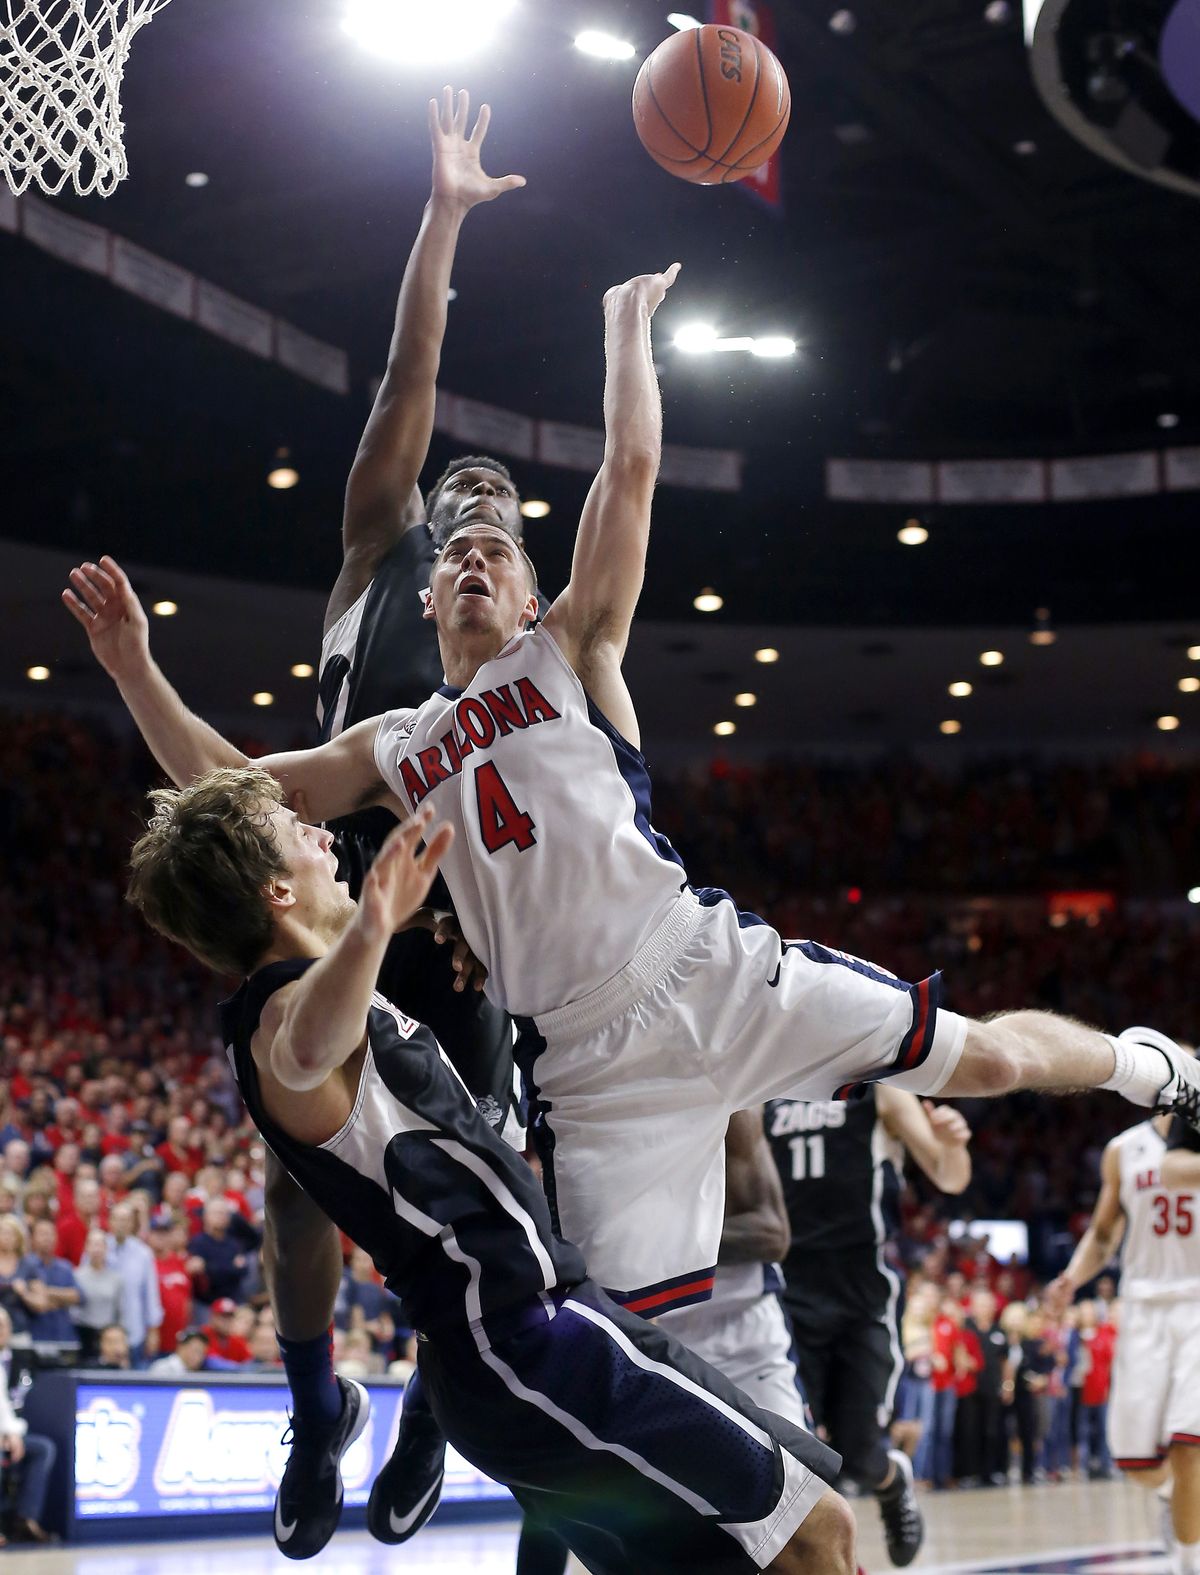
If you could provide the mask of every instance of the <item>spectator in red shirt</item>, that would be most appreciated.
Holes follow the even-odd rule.
[[[1112,1476],[1112,1461],[1107,1442],[1107,1410],[1117,1335],[1117,1329],[1110,1319],[1100,1323],[1095,1301],[1084,1301],[1078,1305],[1078,1326],[1084,1373],[1080,1394],[1081,1407],[1079,1429],[1080,1465],[1090,1480],[1105,1480]]]
[[[238,1305],[230,1298],[226,1297],[215,1300],[210,1309],[210,1322],[202,1328],[209,1345],[209,1355],[240,1364],[253,1361],[253,1354],[249,1345],[243,1337],[233,1331],[233,1323]]]
[[[74,1143],[63,1144],[54,1156],[53,1168],[57,1189],[58,1213],[69,1213],[74,1205],[74,1186],[80,1159],[80,1151]]]
[[[168,1122],[166,1140],[158,1146],[156,1151],[167,1174],[182,1170],[191,1179],[204,1161],[203,1150],[192,1142],[193,1130],[191,1120],[185,1115],[175,1115]]]
[[[963,1341],[962,1334],[963,1310],[959,1299],[953,1295],[945,1295],[933,1325],[932,1366],[933,1411],[931,1426],[931,1458],[932,1482],[935,1489],[945,1489],[952,1481],[957,1388],[962,1360]]]
[[[102,1207],[101,1189],[97,1181],[88,1177],[76,1178],[73,1191],[71,1211],[67,1213],[60,1212],[57,1219],[58,1240],[57,1249],[58,1255],[77,1267],[81,1263],[89,1233],[95,1228],[107,1229],[107,1210]]]
[[[190,1325],[193,1311],[193,1298],[191,1278],[188,1272],[186,1251],[188,1232],[186,1223],[180,1215],[160,1206],[151,1218],[150,1244],[155,1255],[163,1317],[159,1339],[161,1354],[174,1353],[180,1333]]]

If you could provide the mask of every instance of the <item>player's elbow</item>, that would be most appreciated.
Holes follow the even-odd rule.
[[[661,458],[661,445],[655,438],[617,433],[611,435],[605,449],[604,474],[606,487],[618,488],[624,496],[634,496],[652,492],[657,479]]]

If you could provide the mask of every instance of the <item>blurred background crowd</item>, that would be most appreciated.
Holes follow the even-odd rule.
[[[0,1344],[116,1369],[134,1366],[178,1374],[222,1367],[276,1369],[279,1355],[260,1269],[264,1151],[242,1108],[215,1028],[215,985],[195,964],[151,935],[122,901],[124,862],[154,770],[139,743],[92,718],[8,713],[0,730]],[[1085,765],[1010,761],[969,764],[954,778],[913,760],[830,767],[786,761],[735,770],[719,759],[657,780],[656,820],[683,851],[694,877],[726,887],[789,935],[812,936],[916,979],[944,967],[949,1005],[968,1014],[1038,1004],[1116,1029],[1141,1020],[1190,1040],[1188,956],[1200,917],[1176,886],[1200,827],[1200,769],[1145,760]],[[1101,1148],[1131,1117],[1116,1097],[1097,1095],[1065,1102],[1020,1097],[964,1107],[973,1127],[974,1182],[962,1199],[942,1199],[911,1177],[901,1234],[891,1249],[909,1275],[898,1427],[917,1455],[918,1476],[935,1484],[1002,1482],[1012,1466],[1026,1478],[1110,1472],[1102,1422],[1117,1321],[1114,1280],[1075,1308],[1054,1305],[1041,1289],[1064,1264],[1095,1199]],[[414,1340],[367,1258],[348,1244],[335,1345],[339,1370],[358,1376],[410,1370]],[[981,1230],[950,1240],[949,1219],[1024,1220],[1030,1233],[1027,1262],[1000,1262]]]

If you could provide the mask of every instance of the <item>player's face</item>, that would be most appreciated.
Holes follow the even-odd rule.
[[[271,815],[279,846],[288,870],[286,884],[292,901],[287,908],[297,919],[320,934],[338,934],[355,908],[347,884],[337,878],[337,861],[332,849],[333,837],[329,830],[303,822],[294,812],[281,804]]]
[[[431,581],[431,613],[443,635],[472,639],[485,636],[504,642],[536,613],[536,598],[531,590],[525,556],[502,527],[480,524],[460,530],[448,540],[435,565]]]
[[[518,540],[522,535],[519,497],[513,484],[497,471],[484,467],[471,467],[454,473],[441,489],[428,526],[435,542],[440,546],[457,530],[476,523],[496,526]]]

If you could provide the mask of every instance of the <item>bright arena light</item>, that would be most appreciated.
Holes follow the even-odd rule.
[[[178,604],[172,600],[164,599],[152,603],[152,612],[156,615],[162,617],[172,617],[178,612]]]
[[[713,730],[714,734],[719,737],[725,737],[730,736],[736,732],[736,723],[728,720],[718,722],[714,725]]]
[[[1180,720],[1177,716],[1171,715],[1161,715],[1156,720],[1156,726],[1160,731],[1171,732],[1178,730],[1180,726]]]
[[[441,0],[432,5],[425,0],[349,0],[342,24],[345,31],[364,47],[387,58],[415,64],[454,59],[474,53],[492,41],[502,21],[515,9],[516,0]]]
[[[597,58],[615,61],[624,61],[633,58],[635,54],[635,47],[630,43],[598,30],[586,30],[576,36],[574,40],[575,47],[584,53]]]
[[[959,698],[964,698],[970,696],[973,692],[973,685],[967,681],[954,681],[948,687],[948,692],[952,697]]]
[[[951,736],[956,735],[962,730],[962,723],[956,719],[946,719],[939,723],[939,731],[946,736]]]
[[[673,340],[674,347],[686,353],[693,354],[709,353],[715,349],[719,338],[717,329],[710,324],[694,323],[683,326],[677,331]]]
[[[259,691],[252,695],[252,703],[258,707],[267,707],[273,704],[274,700],[274,696],[271,692],[265,691]]]
[[[757,704],[757,696],[754,692],[744,691],[736,694],[734,698],[735,705],[741,708],[751,708]]]
[[[298,484],[300,478],[297,470],[290,466],[280,466],[269,472],[267,478],[267,484],[274,490],[290,490]]]
[[[796,341],[786,336],[766,336],[751,340],[750,353],[760,358],[784,358],[794,355],[797,349]]]
[[[291,675],[298,679],[306,679],[312,677],[314,673],[314,666],[310,663],[304,662],[300,662],[292,665],[290,669]]]
[[[36,665],[26,669],[26,676],[30,681],[40,682],[48,680],[51,676],[51,672],[50,668],[44,665]]]
[[[1189,659],[1195,661],[1200,661],[1200,645],[1191,645],[1186,649],[1186,654]]]
[[[776,648],[764,647],[756,650],[754,654],[755,660],[761,664],[770,665],[778,662],[780,654]]]
[[[693,600],[693,607],[700,612],[707,613],[719,611],[723,606],[723,597],[710,587],[705,587]]]
[[[1003,664],[1004,660],[1004,654],[998,650],[986,650],[980,654],[979,660],[981,664],[986,667],[997,667]]]
[[[1187,895],[1187,900],[1193,904],[1200,904],[1200,887],[1193,887],[1188,890]]]
[[[677,12],[668,13],[667,20],[669,24],[680,31],[696,29],[702,25],[698,19],[688,14]]]
[[[897,531],[897,539],[901,544],[912,546],[924,544],[929,538],[929,531],[919,520],[911,519]]]
[[[1200,678],[1193,676],[1186,676],[1178,681],[1177,687],[1180,692],[1185,693],[1193,693],[1200,692]]]
[[[535,499],[527,499],[520,505],[520,511],[523,517],[530,519],[539,519],[547,517],[551,511],[551,507],[549,503],[543,500]]]

